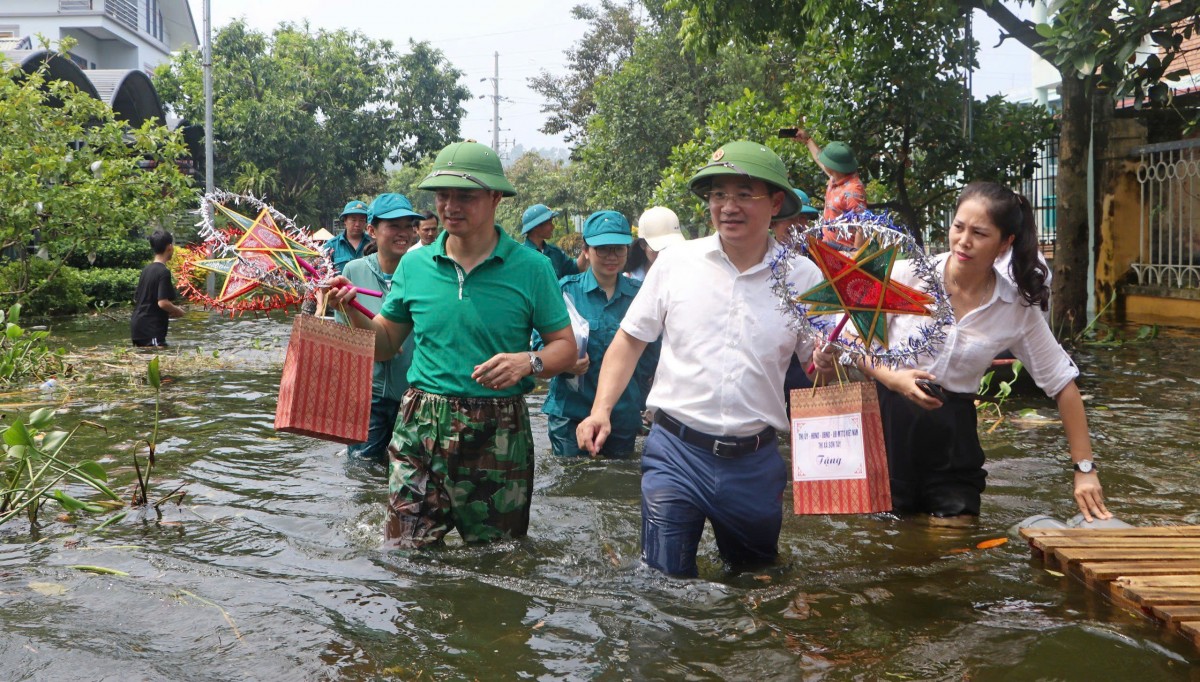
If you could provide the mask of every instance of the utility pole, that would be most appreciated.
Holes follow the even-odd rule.
[[[480,82],[491,80],[493,87],[493,93],[491,97],[493,101],[493,118],[491,147],[498,155],[500,152],[499,148],[500,140],[500,117],[499,106],[501,99],[499,85],[500,80],[499,73],[499,54],[497,50],[494,54],[494,75],[490,78],[479,78]],[[486,99],[488,95],[479,95],[479,99]]]
[[[494,54],[494,71],[493,84],[494,88],[493,99],[493,124],[492,147],[497,154],[499,153],[499,105],[500,101],[499,86],[499,68],[498,64],[499,58],[499,54],[497,50]]]
[[[203,25],[204,35],[203,70],[205,147],[205,188],[206,194],[214,193],[214,134],[213,111],[212,48],[211,0],[203,0]],[[214,273],[209,272],[206,281],[206,291],[209,296],[213,296],[216,290]],[[208,202],[202,202],[203,210],[212,210]],[[212,216],[203,216],[207,220],[211,220]]]
[[[204,0],[203,10],[204,16],[203,22],[204,26],[203,81],[205,111],[204,116],[205,140],[205,183],[206,193],[212,193],[214,189],[214,178],[213,169],[214,161],[213,128],[213,102],[211,22],[211,0]]]

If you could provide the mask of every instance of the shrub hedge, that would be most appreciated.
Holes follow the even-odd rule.
[[[89,263],[86,252],[74,254],[66,261],[66,265],[82,270],[90,268],[141,268],[153,258],[153,252],[147,240],[143,236],[135,239],[116,239],[105,242],[95,247],[95,263]]]
[[[89,303],[93,305],[128,304],[132,302],[140,275],[141,268],[91,268],[76,271],[84,293],[89,299]]]
[[[22,281],[24,272],[23,264],[19,261],[7,263],[0,267],[0,308],[7,309],[20,300],[25,316],[39,316],[75,313],[87,310],[90,302],[82,287],[81,279],[77,270],[68,266],[61,267],[47,285],[29,294],[13,292],[33,291],[57,268],[55,263],[35,257],[28,261],[30,270],[28,283]]]

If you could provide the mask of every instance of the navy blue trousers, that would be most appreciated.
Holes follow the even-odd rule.
[[[729,459],[686,443],[655,424],[646,440],[642,458],[642,559],[647,565],[672,576],[696,577],[697,573],[696,555],[706,519],[711,522],[720,555],[733,568],[767,564],[777,559],[782,519],[782,494],[790,474],[774,440],[745,456]]]
[[[389,462],[388,449],[394,430],[399,408],[399,400],[373,396],[369,425],[368,438],[365,442],[348,446],[347,451],[350,456],[368,460],[387,466]]]

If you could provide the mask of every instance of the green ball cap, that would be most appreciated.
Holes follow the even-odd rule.
[[[593,247],[611,245],[630,245],[633,241],[631,226],[628,220],[620,212],[609,210],[592,213],[584,222],[582,233],[583,239],[586,244]]]
[[[521,234],[525,234],[548,221],[560,215],[560,212],[553,211],[544,204],[536,204],[526,209],[522,216],[522,227]]]
[[[409,199],[402,194],[390,193],[378,195],[370,204],[367,215],[369,223],[373,225],[380,219],[396,219],[408,217],[423,219],[422,214],[415,212]]]
[[[819,163],[828,168],[841,173],[852,173],[857,170],[858,164],[850,147],[845,142],[833,141],[826,145],[817,158]]]
[[[788,180],[787,169],[777,154],[764,145],[748,141],[734,141],[723,146],[713,153],[710,162],[699,170],[689,181],[688,186],[691,191],[702,199],[710,187],[714,176],[746,176],[760,180],[785,193],[784,200],[780,212],[773,219],[792,217],[800,212],[801,206]]]
[[[501,161],[496,153],[488,146],[472,141],[451,143],[437,154],[430,174],[417,187],[422,190],[453,189],[482,189],[501,192],[504,197],[516,196],[516,191],[505,177]]]
[[[366,203],[360,200],[352,200],[346,204],[339,217],[340,218],[350,214],[355,214],[368,215],[369,211]]]

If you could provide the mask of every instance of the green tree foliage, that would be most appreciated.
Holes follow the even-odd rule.
[[[521,216],[526,208],[539,202],[563,213],[556,221],[555,239],[568,232],[574,232],[572,220],[577,217],[587,217],[588,205],[578,179],[578,164],[567,164],[549,159],[533,151],[524,154],[513,162],[506,170],[506,176],[518,192],[516,197],[503,200],[498,207],[496,221],[520,241]]]
[[[745,49],[730,45],[708,58],[698,58],[692,53],[682,53],[677,23],[664,16],[664,23],[647,26],[637,41],[633,55],[595,88],[596,112],[589,118],[585,143],[575,151],[583,163],[583,174],[592,206],[618,210],[635,217],[645,208],[674,147],[694,138],[698,125],[714,105],[741,97],[747,89],[759,92],[761,97],[777,106],[781,101],[785,84],[793,74],[791,56],[772,53],[768,48]]]
[[[636,38],[641,25],[641,4],[636,0],[602,0],[598,7],[582,4],[574,6],[571,11],[573,18],[590,22],[591,28],[576,48],[566,50],[567,75],[556,76],[544,70],[528,80],[529,87],[547,100],[541,111],[549,116],[541,131],[549,135],[565,133],[564,137],[570,143],[581,141],[588,118],[595,110],[593,90],[597,83],[612,73],[632,54]]]
[[[697,124],[714,104],[740,97],[745,88],[755,89],[774,102],[780,101],[784,84],[794,77],[792,52],[763,47],[728,46],[704,58],[683,49],[679,35],[681,13],[664,9],[661,1],[646,0],[639,9],[635,3],[604,2],[599,8],[577,8],[577,15],[591,23],[580,49],[568,52],[569,74],[558,78],[540,77],[530,83],[549,100],[544,110],[552,114],[544,131],[568,131],[568,139],[574,142],[573,157],[581,162],[578,172],[590,207],[618,210],[635,219],[646,206],[674,147],[693,138]]]
[[[410,43],[408,53],[398,54],[390,41],[375,41],[358,32],[311,30],[307,24],[282,24],[269,35],[249,29],[243,21],[235,21],[219,30],[214,39],[214,114],[216,165],[214,173],[218,186],[265,194],[280,211],[298,216],[301,223],[330,225],[347,198],[381,188],[384,161],[416,161],[457,138],[469,91],[458,82],[462,74],[446,62],[441,52],[424,43]],[[203,120],[203,89],[200,53],[186,50],[157,70],[154,81],[164,102],[187,121]]]
[[[44,314],[56,305],[55,297],[38,295],[62,273],[63,262],[99,249],[103,243],[126,237],[131,231],[144,231],[194,198],[194,192],[174,161],[187,153],[181,137],[150,121],[135,130],[115,118],[110,106],[79,91],[69,82],[48,79],[45,66],[28,75],[11,64],[0,64],[0,198],[0,245],[13,262],[4,267],[0,296],[4,302],[25,301],[28,314]],[[78,284],[65,283],[60,302],[68,308],[75,307]],[[138,166],[142,161],[157,162],[151,169]]]
[[[896,0],[884,3],[864,3],[853,13],[831,14],[804,32],[805,41],[796,70],[801,77],[785,88],[785,105],[769,112],[769,126],[762,120],[761,103],[743,98],[761,113],[719,111],[725,122],[742,120],[746,127],[705,124],[708,131],[716,129],[731,137],[707,140],[713,147],[738,136],[772,136],[775,126],[805,125],[823,145],[833,139],[846,141],[854,148],[864,180],[876,180],[886,196],[871,207],[893,211],[899,221],[921,236],[928,227],[936,233],[962,179],[990,178],[1011,183],[1031,173],[1036,146],[1052,133],[1050,114],[1039,107],[1007,104],[995,97],[983,102],[965,100],[961,80],[963,69],[974,65],[974,45],[963,45],[963,18],[955,7],[942,7],[917,0]],[[803,149],[804,163],[792,179],[819,203],[826,181]],[[758,38],[775,45],[783,39],[769,31]],[[965,106],[971,107],[973,124],[967,132]],[[782,111],[793,112],[791,120],[777,115]]]
[[[1200,72],[1198,65],[1177,64],[1183,42],[1200,32],[1200,2],[1187,0],[1165,3],[1155,0],[1095,0],[1068,2],[1051,2],[1052,21],[1036,26],[1035,31],[1042,40],[1037,44],[1043,56],[1059,67],[1064,78],[1095,79],[1096,85],[1109,90],[1113,98],[1131,97],[1138,108],[1148,103],[1162,107],[1174,106],[1170,85],[1186,75]],[[1136,54],[1148,37],[1152,52],[1141,59]],[[1185,114],[1193,127],[1200,112],[1194,109]]]
[[[30,315],[40,316],[77,313],[88,309],[89,299],[83,289],[78,270],[54,261],[34,257],[23,261],[13,261],[0,266],[0,309],[20,303]]]
[[[1060,154],[1056,191],[1058,244],[1055,257],[1054,298],[1055,327],[1071,333],[1084,323],[1088,283],[1086,276],[1088,251],[1087,156],[1092,117],[1099,95],[1110,112],[1115,105],[1113,94],[1134,96],[1136,103],[1170,103],[1169,89],[1163,85],[1181,74],[1171,68],[1185,37],[1196,34],[1200,6],[1197,0],[1180,0],[1162,5],[1154,0],[1060,0],[1051,3],[1052,23],[1040,27],[1019,18],[1001,0],[942,0],[915,7],[923,13],[938,14],[981,9],[1011,37],[1058,66],[1063,76]],[[890,8],[893,2],[842,0],[667,0],[667,6],[685,13],[680,33],[689,47],[710,53],[731,40],[754,43],[781,40],[804,52],[816,27]],[[906,48],[912,38],[917,45],[927,39],[908,32],[894,34],[878,33],[883,42],[895,45],[894,58],[919,64],[925,57],[919,50]],[[1148,37],[1164,52],[1144,62],[1129,61],[1135,47]],[[924,29],[954,33],[962,32],[944,21]],[[968,45],[971,56],[978,46]]]
[[[794,125],[796,117],[792,111],[778,107],[749,89],[733,102],[716,104],[702,126],[696,130],[694,138],[675,147],[649,203],[669,207],[679,216],[683,229],[691,237],[703,236],[712,232],[706,205],[688,190],[687,183],[690,177],[711,158],[713,152],[726,142],[741,139],[763,142],[779,155],[787,167],[794,186],[805,189],[817,187],[817,172],[805,147],[790,141],[777,138],[775,134],[779,128]]]
[[[420,162],[413,164],[407,164],[398,169],[391,171],[388,175],[385,191],[402,194],[410,200],[417,211],[426,210],[435,211],[434,192],[417,189],[418,185],[432,171],[433,156],[427,156]]]

